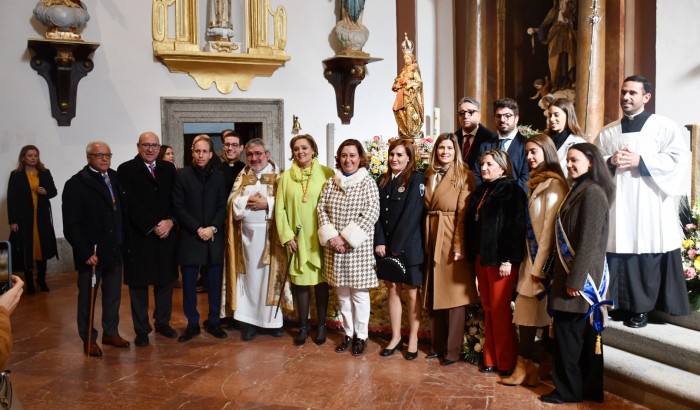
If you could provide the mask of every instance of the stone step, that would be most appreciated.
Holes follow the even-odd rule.
[[[621,350],[695,374],[700,376],[700,332],[668,323],[649,323],[646,327],[639,329],[634,329],[624,326],[622,322],[610,321],[608,327],[603,334],[603,343],[607,346],[614,347]],[[696,387],[700,392],[700,383]]]
[[[669,409],[680,410],[700,408],[700,376],[696,374],[686,371],[609,346],[605,346],[604,350],[605,372],[605,390],[652,409]],[[606,333],[612,329],[607,329]]]
[[[652,312],[651,317],[659,321],[673,324],[695,330],[700,332],[700,312],[694,310],[690,315],[684,316],[672,316],[662,312]]]

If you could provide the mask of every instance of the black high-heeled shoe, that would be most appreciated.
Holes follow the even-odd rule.
[[[352,338],[346,335],[342,341],[341,342],[341,343],[336,346],[335,351],[338,353],[344,352],[349,348],[351,343],[353,340]]]
[[[385,348],[380,354],[380,356],[385,357],[387,357],[393,355],[396,350],[400,350],[403,346],[403,342],[399,341],[393,348]]]
[[[415,360],[418,356],[418,350],[417,350],[414,352],[407,351],[406,354],[405,359],[410,361],[411,360]]]

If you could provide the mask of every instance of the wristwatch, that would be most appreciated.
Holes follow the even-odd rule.
[[[215,226],[211,226],[211,228],[214,234],[215,234],[219,231],[218,230]]]

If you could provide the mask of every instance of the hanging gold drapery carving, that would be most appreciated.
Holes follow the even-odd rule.
[[[202,51],[202,47],[199,43],[199,0],[152,0],[152,35],[154,55],[166,65],[170,71],[188,73],[202,89],[208,89],[215,82],[218,91],[225,94],[231,92],[235,84],[243,91],[247,90],[255,76],[269,77],[291,57],[285,53],[286,39],[286,9],[280,5],[273,11],[269,0],[246,0],[245,7],[245,29],[248,39],[248,46],[245,53],[221,53],[214,51]],[[169,37],[169,10],[174,6],[174,38]],[[272,19],[274,38],[271,44],[268,39],[268,22]]]

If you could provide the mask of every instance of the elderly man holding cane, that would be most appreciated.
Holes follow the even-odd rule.
[[[75,267],[78,272],[78,307],[77,322],[79,334],[84,344],[84,353],[90,356],[102,356],[102,351],[96,343],[97,330],[93,329],[89,320],[92,274],[92,268],[95,272],[95,287],[102,287],[102,309],[103,345],[110,345],[120,348],[127,348],[131,344],[118,335],[119,317],[119,309],[121,301],[123,229],[121,205],[123,200],[116,171],[110,168],[112,155],[110,147],[105,142],[90,142],[86,149],[87,165],[65,183],[62,198],[62,207],[65,239],[72,245]]]

